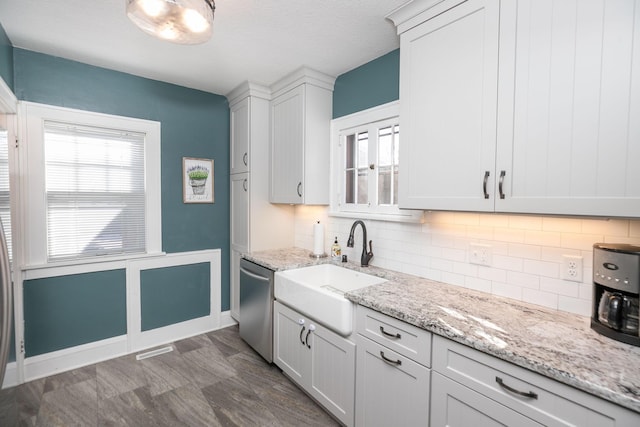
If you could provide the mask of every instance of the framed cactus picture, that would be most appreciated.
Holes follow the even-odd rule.
[[[204,159],[183,157],[183,203],[214,203],[214,187],[213,183],[214,179],[214,161],[211,159]]]

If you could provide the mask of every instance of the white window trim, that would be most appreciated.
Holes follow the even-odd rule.
[[[364,205],[352,205],[344,208],[340,202],[340,195],[344,188],[344,179],[340,141],[341,135],[350,129],[361,127],[371,123],[387,121],[393,119],[399,119],[399,101],[395,101],[335,119],[331,120],[331,149],[330,184],[330,203],[329,216],[401,222],[423,223],[423,211],[402,209],[386,206],[381,209],[369,208]],[[402,136],[402,126],[399,132]]]
[[[18,101],[18,113],[20,122],[19,135],[19,176],[21,200],[19,207],[19,215],[23,220],[20,265],[23,270],[61,265],[47,260],[47,244],[44,160],[44,122],[48,120],[74,123],[91,126],[129,130],[146,134],[145,143],[145,197],[146,255],[162,255],[161,212],[161,169],[160,156],[161,126],[159,122],[85,111],[28,102]],[[90,262],[103,262],[101,256],[89,259],[65,260],[64,265],[83,264]],[[144,254],[124,254],[120,256],[109,256],[107,260],[130,259]]]

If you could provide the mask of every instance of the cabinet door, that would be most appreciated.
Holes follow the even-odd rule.
[[[542,425],[458,383],[443,376],[436,372],[432,372],[432,395],[431,426],[459,427],[476,426],[487,427],[510,426],[526,427],[531,426],[542,426]]]
[[[591,215],[640,216],[640,104],[640,1],[583,0],[570,2],[562,0],[519,0],[511,2],[502,2],[501,35],[501,72],[497,172],[505,171],[504,187],[505,199],[496,201],[497,211]]]
[[[493,187],[495,163],[499,14],[499,2],[495,0],[467,0],[401,35],[400,83],[402,147],[400,151],[399,180],[399,206],[403,208],[490,211],[494,209]]]
[[[272,130],[271,147],[271,176],[270,199],[271,203],[285,203],[298,204],[303,203],[304,186],[303,181],[303,160],[304,128],[303,124],[304,116],[304,86],[298,86],[272,100],[271,107]]]
[[[356,426],[429,426],[429,396],[430,370],[391,350],[358,334],[357,338],[356,409]]]
[[[353,425],[354,419],[355,384],[355,344],[313,322],[315,328],[311,333],[309,344],[309,348],[311,355],[311,369],[310,384],[312,396],[322,405],[347,426]]]
[[[230,217],[231,227],[230,240],[232,248],[241,251],[249,251],[249,237],[249,173],[235,174],[230,176]]]
[[[242,173],[249,171],[249,149],[250,127],[250,98],[248,97],[230,107],[230,164],[230,174]]]
[[[294,311],[276,301],[274,301],[274,344],[273,348],[274,354],[274,363],[279,367],[291,378],[300,385],[304,387],[305,383],[310,367],[310,354],[305,343],[305,336],[308,331],[309,323],[306,319]]]

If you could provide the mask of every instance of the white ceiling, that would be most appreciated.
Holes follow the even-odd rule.
[[[303,65],[333,76],[337,76],[397,48],[400,44],[394,26],[385,16],[409,0],[216,0],[213,38],[202,45],[179,45],[155,39],[135,27],[126,17],[124,0],[0,0],[0,21],[14,47],[40,52],[153,79],[224,95],[246,80],[269,85]]]

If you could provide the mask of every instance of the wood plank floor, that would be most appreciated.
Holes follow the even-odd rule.
[[[133,354],[20,385],[0,392],[0,426],[284,426],[335,426],[339,424],[281,373],[277,367],[268,364],[240,339],[237,326],[233,326],[173,343],[174,351],[138,361]]]

